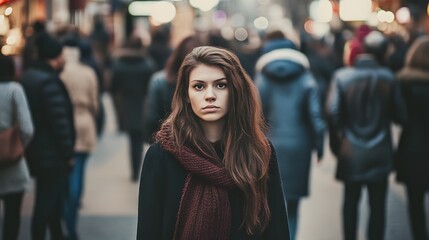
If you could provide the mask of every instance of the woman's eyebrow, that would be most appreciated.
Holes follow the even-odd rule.
[[[224,80],[228,79],[225,77],[224,77],[217,79],[213,80],[213,82],[215,82]],[[194,79],[192,80],[190,81],[193,82],[195,81],[198,82],[205,82],[208,80],[204,80]]]

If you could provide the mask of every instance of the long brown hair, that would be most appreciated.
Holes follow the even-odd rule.
[[[201,64],[218,67],[222,69],[227,79],[229,95],[228,110],[225,127],[220,143],[224,151],[224,159],[219,159],[223,164],[245,196],[244,218],[242,225],[250,236],[263,232],[270,219],[270,211],[267,200],[267,187],[269,164],[271,151],[268,141],[265,136],[266,128],[262,115],[261,105],[259,95],[255,86],[240,64],[238,58],[232,53],[226,50],[214,47],[205,46],[196,48],[186,56],[179,71],[177,85],[172,104],[172,112],[163,124],[171,126],[175,141],[178,147],[188,144],[198,151],[212,156],[216,156],[213,145],[205,138],[197,116],[193,112],[188,100],[189,77],[192,70],[197,66]]]
[[[171,55],[168,59],[165,66],[166,76],[168,83],[175,85],[176,84],[177,76],[180,67],[186,55],[194,48],[202,45],[200,41],[194,34],[183,39],[174,50]]]

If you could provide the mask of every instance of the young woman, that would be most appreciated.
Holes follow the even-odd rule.
[[[149,149],[145,157],[140,185],[138,224],[137,239],[233,239],[289,239],[289,233],[287,216],[275,153],[265,135],[265,129],[258,92],[251,80],[241,66],[237,57],[226,50],[208,46],[196,48],[187,55],[179,71],[177,85],[173,99],[172,112],[162,125],[156,136],[156,142]]]

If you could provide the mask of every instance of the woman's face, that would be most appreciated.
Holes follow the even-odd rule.
[[[188,94],[190,103],[193,111],[200,119],[202,121],[206,123],[223,123],[224,118],[228,111],[228,99],[229,95],[228,86],[228,82],[224,73],[221,68],[217,67],[200,64],[191,71],[189,77],[189,83]]]

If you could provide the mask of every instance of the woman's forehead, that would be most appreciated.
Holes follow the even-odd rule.
[[[204,64],[201,64],[197,66],[190,72],[189,79],[190,82],[197,81],[216,81],[226,79],[226,76],[222,68],[221,68],[217,66],[213,66]]]

